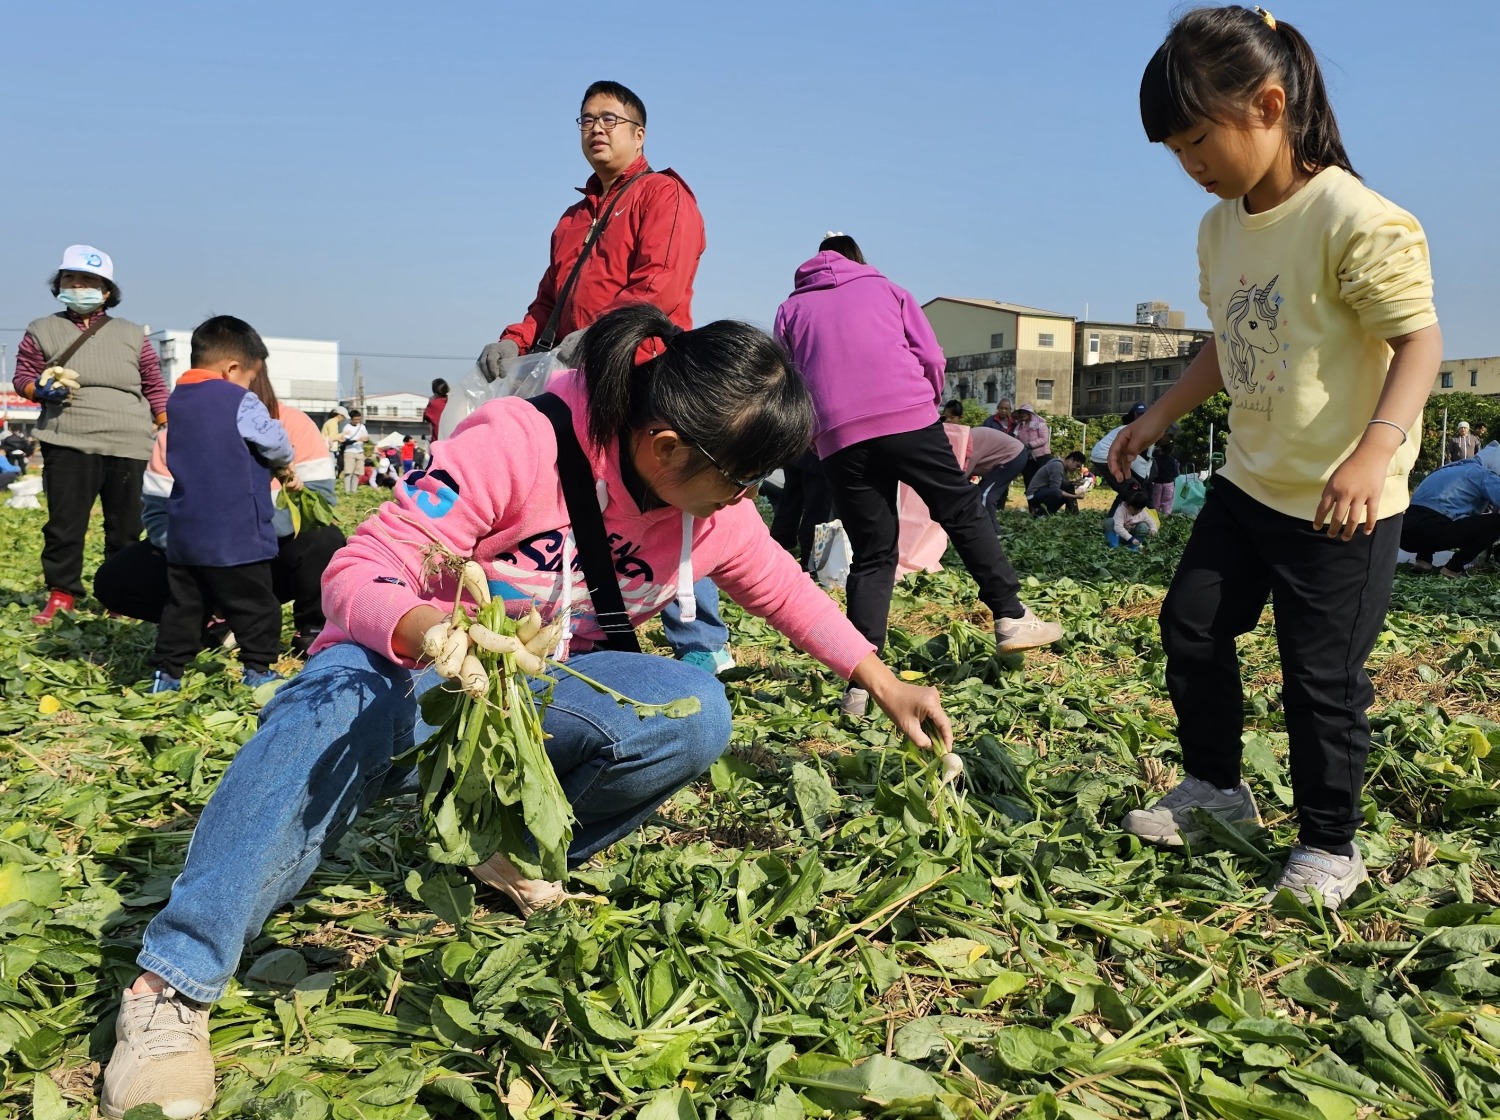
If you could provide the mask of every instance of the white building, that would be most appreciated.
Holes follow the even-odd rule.
[[[339,403],[339,357],[337,341],[262,337],[269,351],[267,371],[278,400],[299,409],[319,421]],[[160,356],[163,375],[169,390],[174,386],[178,376],[190,367],[191,331],[163,329],[151,332],[148,337]]]
[[[421,439],[428,435],[428,424],[421,418],[429,399],[419,393],[403,392],[365,394],[363,408],[365,424],[373,437],[378,438],[396,431]]]

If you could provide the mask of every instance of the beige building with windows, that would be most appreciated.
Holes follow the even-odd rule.
[[[1500,356],[1487,358],[1446,360],[1441,362],[1433,393],[1465,392],[1485,396],[1500,396]]]
[[[1027,403],[1052,415],[1070,415],[1073,407],[1074,317],[1021,305],[981,299],[937,297],[922,306],[947,357],[945,399],[974,399],[989,407],[1006,398],[1016,405]]]
[[[1186,328],[1184,314],[1159,301],[1138,304],[1136,322],[1082,321],[1076,325],[1073,415],[1079,418],[1122,415],[1136,402],[1152,403],[1180,378],[1192,358],[1212,334],[1209,328]]]

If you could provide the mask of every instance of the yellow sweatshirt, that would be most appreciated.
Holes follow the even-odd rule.
[[[1214,328],[1223,381],[1232,401],[1224,477],[1267,507],[1311,522],[1327,479],[1360,441],[1383,388],[1392,353],[1385,340],[1436,324],[1427,241],[1417,220],[1339,168],[1324,169],[1287,201],[1264,213],[1247,214],[1240,199],[1223,201],[1206,214],[1199,229],[1200,294]],[[1380,519],[1402,512],[1408,504],[1407,477],[1418,452],[1420,420],[1392,460],[1379,508]]]

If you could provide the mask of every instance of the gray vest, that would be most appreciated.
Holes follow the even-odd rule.
[[[142,326],[123,319],[110,318],[74,355],[66,365],[77,373],[81,386],[66,403],[45,403],[34,433],[42,444],[66,447],[88,453],[149,461],[154,434],[153,421],[143,394],[139,361],[144,333]],[[77,325],[62,313],[34,320],[26,330],[46,356],[49,366],[81,333]]]

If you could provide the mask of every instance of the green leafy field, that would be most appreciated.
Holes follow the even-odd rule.
[[[1270,828],[1262,835],[1222,832],[1214,849],[1184,855],[1152,851],[1118,831],[1120,816],[1174,782],[1176,757],[1154,616],[1188,526],[1176,520],[1144,555],[1105,550],[1095,516],[1031,521],[1007,512],[1002,530],[1033,606],[1063,619],[1072,638],[1059,650],[996,662],[971,582],[950,572],[912,578],[898,589],[891,649],[897,668],[941,686],[967,763],[967,789],[957,801],[939,791],[931,763],[895,742],[883,717],[858,725],[835,716],[838,683],[756,621],[730,610],[739,669],[729,675],[737,726],[733,750],[634,839],[603,854],[573,885],[598,896],[522,921],[462,876],[425,863],[410,803],[384,805],[361,821],[291,907],[273,917],[213,1020],[221,1092],[213,1115],[291,1120],[637,1114],[651,1118],[858,1115],[1042,1117],[1480,1117],[1500,1112],[1500,899],[1495,816],[1500,579],[1397,576],[1396,606],[1373,659],[1375,742],[1362,843],[1376,880],[1336,915],[1259,902],[1292,840],[1276,656],[1267,626],[1244,644],[1251,714],[1245,762]],[[0,599],[0,1113],[50,1119],[92,1116],[98,1074],[141,933],[181,866],[195,819],[237,746],[252,734],[258,697],[233,684],[233,657],[205,654],[181,694],[141,695],[153,628],[86,613],[38,635],[27,620],[38,603],[39,514],[0,510],[0,531],[11,544]]]

